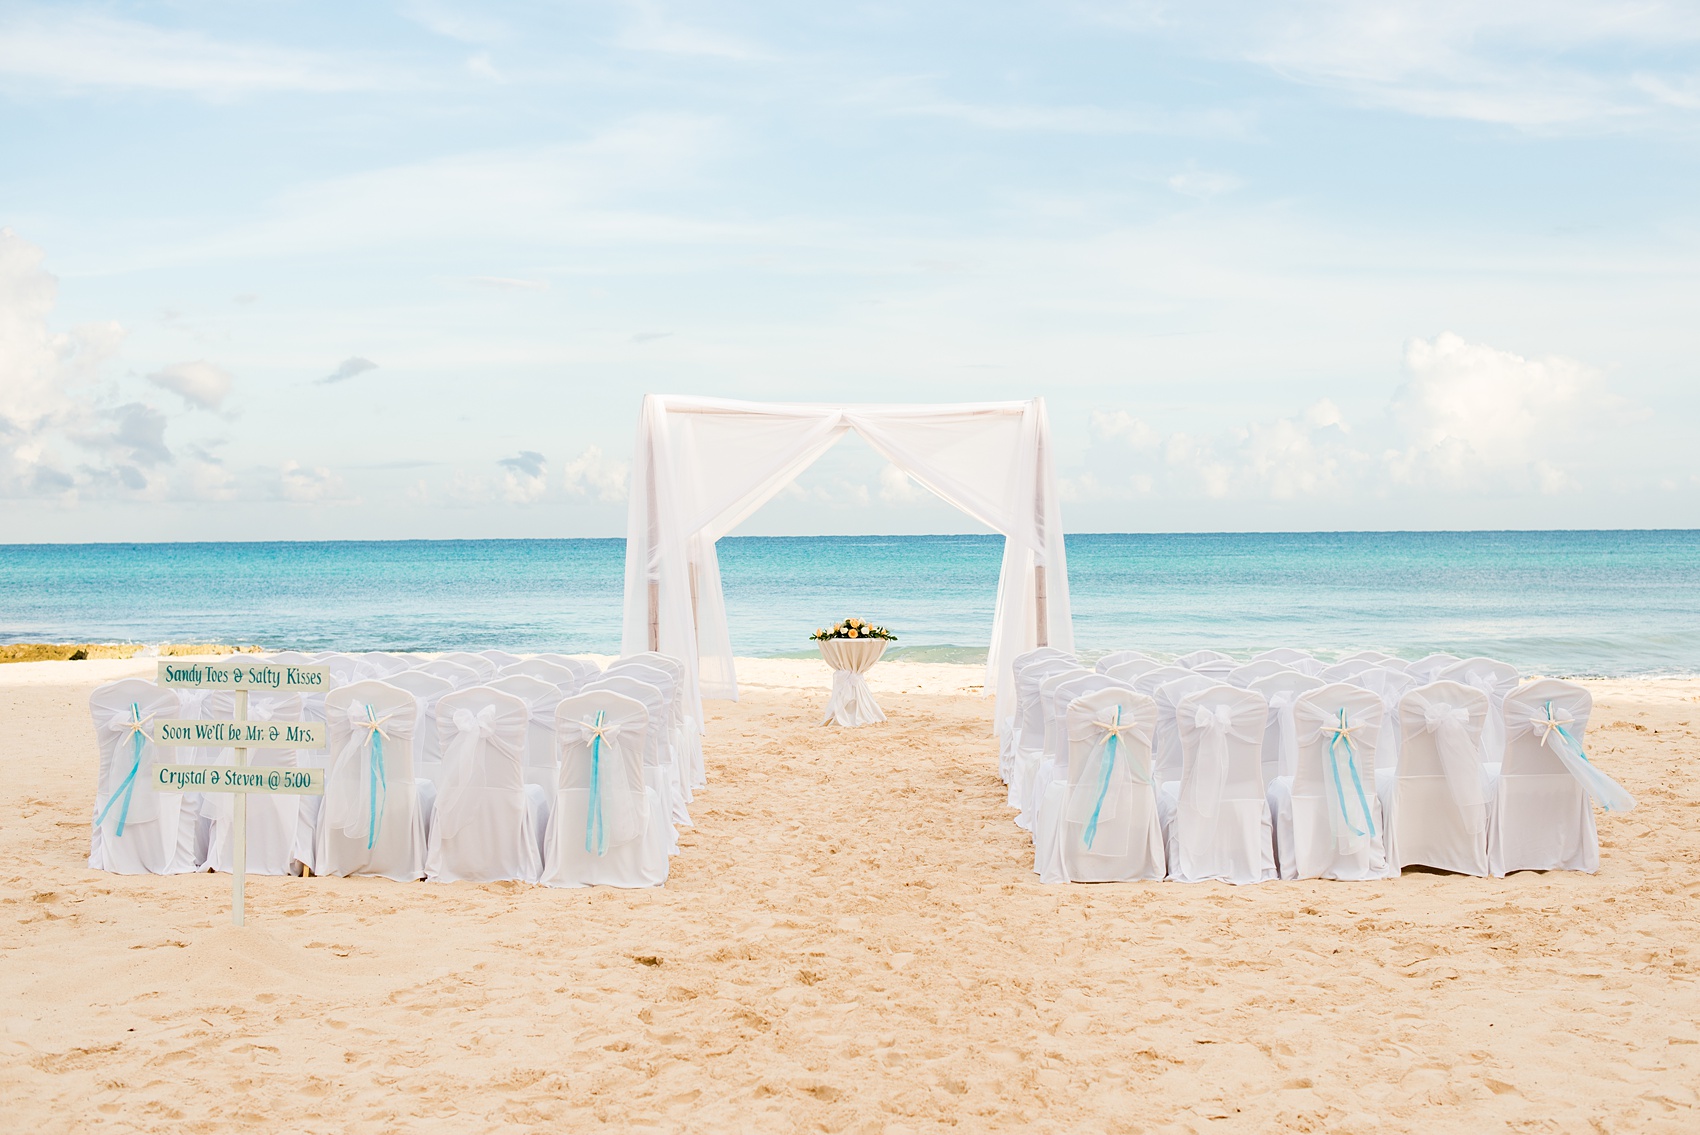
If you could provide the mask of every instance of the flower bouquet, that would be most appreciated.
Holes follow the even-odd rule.
[[[811,641],[824,641],[836,639],[878,639],[888,641],[895,641],[897,636],[886,628],[874,625],[864,620],[852,618],[843,621],[832,627],[818,630],[810,637]]]

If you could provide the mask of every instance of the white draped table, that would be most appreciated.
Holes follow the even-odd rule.
[[[883,654],[885,639],[821,639],[819,646],[823,658],[834,670],[832,696],[821,724],[835,723],[843,727],[856,727],[885,721],[886,717],[874,699],[863,675]]]

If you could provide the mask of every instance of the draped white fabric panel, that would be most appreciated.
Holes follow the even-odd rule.
[[[927,406],[849,406],[761,403],[651,395],[644,400],[634,458],[628,531],[623,648],[628,655],[650,649],[652,592],[656,635],[655,649],[687,661],[688,704],[695,706],[704,697],[736,699],[738,689],[714,543],[784,488],[846,432],[856,430],[875,450],[930,491],[1006,537],[985,683],[999,698],[999,729],[1013,702],[1013,659],[1038,643],[1037,568],[1045,568],[1047,644],[1072,651],[1071,619],[1056,480],[1043,401]]]

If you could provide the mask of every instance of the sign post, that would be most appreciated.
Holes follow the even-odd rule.
[[[332,686],[328,667],[239,662],[220,663],[160,661],[157,682],[163,687],[233,690],[234,721],[173,720],[155,723],[155,747],[233,747],[234,766],[161,764],[152,769],[152,784],[155,791],[197,792],[224,791],[234,793],[232,915],[234,926],[245,925],[246,826],[247,798],[249,793],[323,795],[323,770],[276,768],[257,773],[248,769],[249,748],[313,749],[326,747],[323,722],[247,721],[249,690],[280,694],[323,692]]]

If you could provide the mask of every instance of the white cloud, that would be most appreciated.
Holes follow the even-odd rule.
[[[1399,483],[1462,489],[1502,480],[1506,474],[1530,476],[1544,492],[1557,492],[1573,483],[1556,463],[1581,424],[1596,423],[1601,412],[1614,412],[1619,404],[1604,390],[1597,372],[1574,360],[1554,357],[1534,360],[1444,333],[1431,340],[1413,339],[1406,349],[1407,382],[1394,397],[1394,410],[1407,444],[1384,455],[1390,475]]]
[[[117,87],[165,90],[219,97],[266,91],[332,92],[371,89],[405,84],[405,79],[380,64],[270,46],[219,41],[193,31],[158,28],[145,23],[49,7],[16,13],[0,24],[0,75],[79,88]]]
[[[1240,187],[1242,183],[1239,178],[1227,174],[1189,169],[1173,175],[1166,180],[1169,188],[1182,195],[1205,200],[1231,192]]]
[[[232,389],[233,376],[227,371],[202,359],[173,364],[147,376],[148,382],[179,395],[189,406],[212,410],[218,409]]]
[[[578,458],[567,464],[564,470],[565,487],[570,494],[581,497],[594,496],[598,500],[609,503],[618,503],[626,501],[629,466],[629,462],[610,460],[599,447],[594,445],[587,448]]]
[[[358,375],[377,368],[378,364],[366,358],[357,356],[344,359],[331,373],[320,380],[320,384],[333,384],[346,381]]]
[[[668,54],[717,58],[737,62],[749,62],[765,58],[767,53],[756,45],[740,38],[711,30],[686,25],[672,19],[664,12],[659,4],[645,0],[637,0],[630,5],[636,16],[619,37],[619,45],[631,50]]]
[[[912,503],[928,499],[931,495],[928,491],[913,481],[908,474],[894,465],[888,463],[881,469],[879,477],[880,483],[879,495],[882,500],[891,503]]]
[[[1090,135],[1147,134],[1221,137],[1244,135],[1248,119],[1241,112],[1219,109],[1176,111],[1158,108],[1109,108],[1092,105],[1046,105],[975,102],[938,94],[928,76],[888,77],[865,87],[847,100],[887,115],[948,120],[985,130]]]
[[[547,489],[547,462],[543,455],[535,451],[523,451],[516,456],[500,459],[497,463],[503,470],[503,482],[501,488],[503,498],[514,503],[530,503],[542,497]]]
[[[1200,1],[1181,8],[1113,5],[1100,12],[1114,22],[1189,40],[1207,53],[1235,55],[1297,82],[1338,90],[1357,102],[1423,116],[1472,119],[1529,129],[1638,127],[1674,111],[1695,109],[1687,99],[1694,77],[1657,66],[1700,41],[1700,9],[1681,1],[1603,4],[1590,0],[1506,0],[1487,4],[1461,0],[1278,0],[1250,7]]]
[[[279,491],[284,500],[300,503],[345,503],[352,501],[341,477],[324,466],[304,466],[294,460],[287,460],[280,469]]]
[[[1297,414],[1252,422],[1208,436],[1182,430],[1165,434],[1123,410],[1092,412],[1088,473],[1071,479],[1070,492],[1078,499],[1148,495],[1155,489],[1171,495],[1243,500],[1371,499],[1408,488],[1463,496],[1529,490],[1552,494],[1575,490],[1579,483],[1574,461],[1583,432],[1598,434],[1623,417],[1623,404],[1604,389],[1599,373],[1579,362],[1558,357],[1534,360],[1446,333],[1429,340],[1414,339],[1406,346],[1406,378],[1368,436],[1358,437],[1336,403],[1324,397]]]

